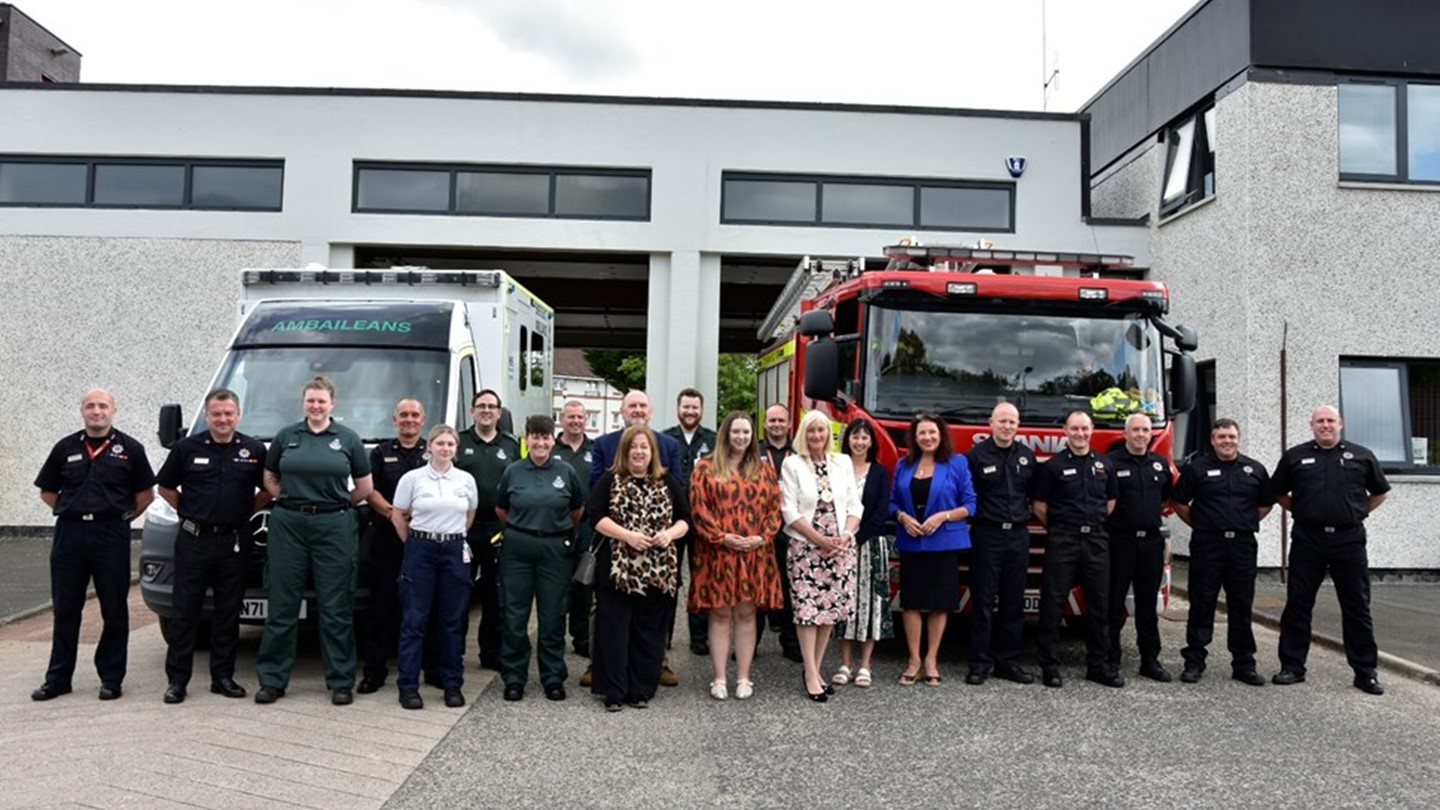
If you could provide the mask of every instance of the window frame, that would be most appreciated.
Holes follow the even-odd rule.
[[[1160,181],[1158,214],[1160,219],[1165,219],[1213,198],[1219,193],[1215,181],[1215,151],[1213,147],[1212,124],[1207,118],[1214,119],[1215,101],[1208,99],[1172,121],[1163,128],[1163,141],[1166,145],[1165,159]],[[1185,156],[1185,181],[1183,191],[1176,199],[1167,202],[1166,192],[1172,184],[1172,173],[1181,157],[1181,150],[1177,148],[1178,132],[1188,126],[1193,126]],[[1207,176],[1210,180],[1210,193],[1206,193],[1205,182]]]
[[[991,180],[972,180],[892,176],[797,174],[736,170],[726,170],[721,173],[720,223],[728,225],[752,225],[786,227],[866,229],[889,230],[900,228],[929,231],[977,233],[1016,233],[1017,184],[1011,181]],[[925,188],[968,189],[1005,192],[1008,196],[1006,211],[1008,227],[927,225],[922,221],[922,193]],[[839,186],[907,187],[911,193],[911,219],[909,224],[826,220],[824,214],[824,191],[827,184]],[[727,187],[731,181],[742,182],[810,184],[814,186],[814,200],[813,215],[809,220],[752,218],[726,215]]]
[[[1409,130],[1409,90],[1411,86],[1422,86],[1435,87],[1440,93],[1440,81],[1415,81],[1395,78],[1337,77],[1337,105],[1336,156],[1338,179],[1342,182],[1379,183],[1425,186],[1440,186],[1440,179],[1415,179],[1410,177]],[[1346,172],[1340,169],[1342,144],[1340,140],[1339,123],[1340,87],[1344,85],[1380,86],[1394,88],[1395,122],[1394,158],[1396,170],[1394,174]]]
[[[84,166],[86,171],[85,198],[83,202],[13,202],[0,200],[0,208],[56,208],[114,210],[150,210],[173,211],[183,210],[237,212],[283,212],[286,162],[282,159],[248,158],[171,158],[118,156],[13,154],[0,154],[0,164],[15,164]],[[193,200],[194,184],[194,170],[198,168],[249,168],[280,171],[279,198],[275,206],[218,206],[195,204]],[[182,202],[177,205],[96,202],[96,167],[183,167]]]
[[[651,222],[653,207],[653,171],[648,168],[571,166],[516,164],[474,164],[356,160],[352,162],[351,194],[351,212],[357,214],[436,216],[640,222]],[[546,177],[548,187],[546,213],[469,211],[459,209],[458,178],[459,174],[511,174]],[[362,207],[360,203],[360,181],[362,173],[368,171],[420,171],[447,175],[449,192],[447,207],[443,210],[372,207]],[[561,177],[590,177],[615,177],[643,180],[645,184],[644,215],[557,213],[557,179]]]
[[[1440,476],[1440,464],[1433,465],[1415,462],[1413,440],[1414,434],[1411,401],[1411,367],[1416,365],[1440,367],[1440,359],[1410,358],[1385,358],[1341,356],[1337,370],[1337,384],[1342,420],[1346,411],[1343,372],[1346,368],[1394,369],[1397,373],[1401,400],[1400,419],[1405,460],[1379,459],[1384,472],[1419,475]]]

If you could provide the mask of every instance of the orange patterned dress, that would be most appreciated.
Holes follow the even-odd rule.
[[[750,602],[762,610],[780,608],[783,604],[781,582],[772,539],[781,529],[781,505],[779,485],[774,470],[763,464],[759,480],[749,481],[737,478],[721,481],[714,476],[713,459],[705,458],[696,463],[691,484],[692,513],[697,540],[694,555],[695,565],[686,609],[693,613]],[[768,541],[752,551],[736,551],[723,546],[720,539],[726,534],[763,537]]]

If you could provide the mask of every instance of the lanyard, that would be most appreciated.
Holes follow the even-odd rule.
[[[106,439],[100,446],[92,450],[88,442],[82,438],[82,445],[87,453],[90,461],[93,462],[104,450],[110,446],[113,437]]]

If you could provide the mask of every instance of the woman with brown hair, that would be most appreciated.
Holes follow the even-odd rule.
[[[635,425],[621,435],[613,465],[602,474],[591,491],[587,511],[598,536],[609,541],[597,543],[595,584],[596,614],[592,664],[592,693],[604,699],[606,711],[620,711],[625,703],[636,709],[645,709],[658,688],[667,634],[667,621],[672,621],[680,580],[676,543],[689,532],[690,508],[680,489],[660,462],[656,434],[645,425]]]
[[[715,673],[709,692],[717,701],[728,698],[727,671],[733,633],[737,675],[735,698],[748,699],[753,693],[751,670],[757,639],[756,611],[777,608],[783,604],[780,576],[771,539],[780,527],[780,493],[773,469],[761,461],[751,416],[737,411],[726,417],[717,433],[717,446],[712,455],[697,462],[691,482],[691,499],[697,537],[694,572],[687,608],[691,612],[709,611],[709,649]]]

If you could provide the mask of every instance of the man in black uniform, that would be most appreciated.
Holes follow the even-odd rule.
[[[1161,645],[1156,602],[1163,575],[1165,540],[1161,533],[1162,511],[1172,492],[1172,470],[1167,458],[1149,449],[1153,428],[1149,415],[1138,413],[1127,416],[1124,430],[1125,442],[1111,449],[1108,456],[1114,468],[1118,494],[1115,507],[1105,525],[1110,539],[1109,670],[1119,672],[1122,660],[1121,633],[1126,621],[1126,596],[1133,583],[1137,645],[1141,656],[1140,675],[1161,682],[1171,682],[1171,676],[1159,660]]]
[[[1315,596],[1328,569],[1342,613],[1342,631],[1346,657],[1354,672],[1354,687],[1378,696],[1384,691],[1376,676],[1378,654],[1369,608],[1370,588],[1364,519],[1385,500],[1390,487],[1372,450],[1339,438],[1344,424],[1336,407],[1320,405],[1311,414],[1312,441],[1288,449],[1277,465],[1272,483],[1277,502],[1295,516],[1289,562],[1287,601],[1282,617],[1278,652],[1282,669],[1271,680],[1281,686],[1305,681],[1305,664],[1311,637],[1311,621]]]
[[[572,400],[565,403],[562,409],[561,429],[552,452],[554,457],[569,464],[575,471],[587,502],[593,457],[594,441],[586,435],[587,412],[583,402]],[[574,651],[585,658],[590,656],[590,621],[593,587],[571,582],[568,625]],[[593,529],[583,517],[577,527],[577,540],[573,545],[576,562],[584,550],[589,549],[593,542]]]
[[[52,652],[44,683],[30,695],[39,702],[71,692],[86,591],[92,577],[104,624],[94,658],[101,683],[100,700],[119,699],[127,667],[128,623],[128,593],[130,581],[130,521],[144,512],[153,500],[154,475],[141,442],[111,427],[116,407],[111,393],[99,388],[86,392],[80,405],[85,428],[62,439],[54,446],[35,481],[43,501],[57,518],[50,561],[53,608]]]
[[[504,469],[522,457],[519,441],[512,435],[499,430],[502,403],[497,392],[487,389],[477,392],[472,401],[473,428],[461,434],[454,466],[472,475],[476,483],[479,502],[474,522],[466,539],[473,552],[479,576],[478,583],[482,610],[477,639],[480,667],[499,671],[502,620],[499,587],[499,547],[491,542],[501,533],[502,524],[495,510],[497,488]]]
[[[1108,639],[1109,542],[1104,523],[1115,505],[1118,492],[1112,462],[1091,450],[1093,423],[1086,411],[1072,411],[1065,420],[1066,447],[1041,466],[1036,482],[1032,507],[1037,518],[1048,527],[1038,632],[1038,655],[1044,686],[1055,688],[1063,686],[1057,653],[1063,605],[1078,577],[1084,589],[1086,640],[1086,679],[1111,687],[1124,687],[1124,678],[1108,664]]]
[[[193,656],[207,588],[213,590],[210,657],[211,692],[231,698],[243,698],[247,691],[234,681],[240,612],[253,539],[248,529],[253,513],[271,499],[262,484],[266,447],[261,441],[237,432],[241,414],[238,396],[227,388],[209,392],[204,404],[207,431],[181,439],[175,444],[157,476],[159,495],[177,511],[180,521],[175,542],[173,586],[175,614],[170,624],[165,668],[169,685],[162,698],[167,705],[184,702],[193,670]]]
[[[391,418],[397,429],[397,437],[380,443],[369,453],[374,489],[367,498],[372,520],[366,534],[369,551],[369,579],[370,607],[363,646],[363,677],[356,690],[362,694],[374,693],[383,686],[388,676],[388,660],[397,653],[401,612],[398,589],[398,580],[404,555],[403,548],[391,520],[393,508],[391,503],[400,479],[405,473],[424,466],[427,462],[426,444],[423,434],[426,420],[423,403],[409,397],[398,401]],[[426,667],[426,673],[432,681],[438,667]]]
[[[1030,489],[1037,466],[1032,449],[1015,440],[1019,425],[1019,412],[1012,403],[1000,403],[993,408],[990,420],[991,438],[978,442],[966,455],[977,500],[977,515],[971,521],[971,591],[972,601],[970,662],[965,682],[975,685],[983,684],[992,672],[998,676],[1022,684],[1033,683],[1034,677],[1018,665],[1024,618],[1023,605],[1029,550]]]
[[[791,592],[787,568],[789,537],[782,529],[773,539],[777,565],[779,569],[784,606],[779,610],[772,610],[757,619],[757,632],[756,643],[758,648],[767,616],[771,629],[778,631],[780,648],[784,657],[795,662],[803,662],[797,633],[793,619]],[[778,483],[784,460],[793,452],[790,442],[790,420],[788,410],[784,405],[775,404],[765,410],[765,439],[761,446],[761,460],[771,467]]]
[[[1189,576],[1190,608],[1186,631],[1185,664],[1180,679],[1187,683],[1199,682],[1205,669],[1206,649],[1213,637],[1214,615],[1221,586],[1226,592],[1228,618],[1227,645],[1232,657],[1232,678],[1248,685],[1263,686],[1265,681],[1256,670],[1256,646],[1252,624],[1258,546],[1255,535],[1274,503],[1269,477],[1263,464],[1239,453],[1240,435],[1237,422],[1224,417],[1214,422],[1211,435],[1212,453],[1197,456],[1185,464],[1172,497],[1177,515],[1192,528]]]
[[[677,396],[677,417],[679,424],[662,432],[677,441],[680,448],[680,470],[675,474],[681,490],[688,500],[692,475],[696,461],[713,450],[716,442],[716,432],[700,425],[704,406],[703,394],[695,388],[685,388]],[[691,653],[708,657],[708,614],[702,613],[688,613],[688,624]],[[690,532],[677,547],[682,566],[688,549],[690,570],[693,576],[695,532],[693,525]]]

